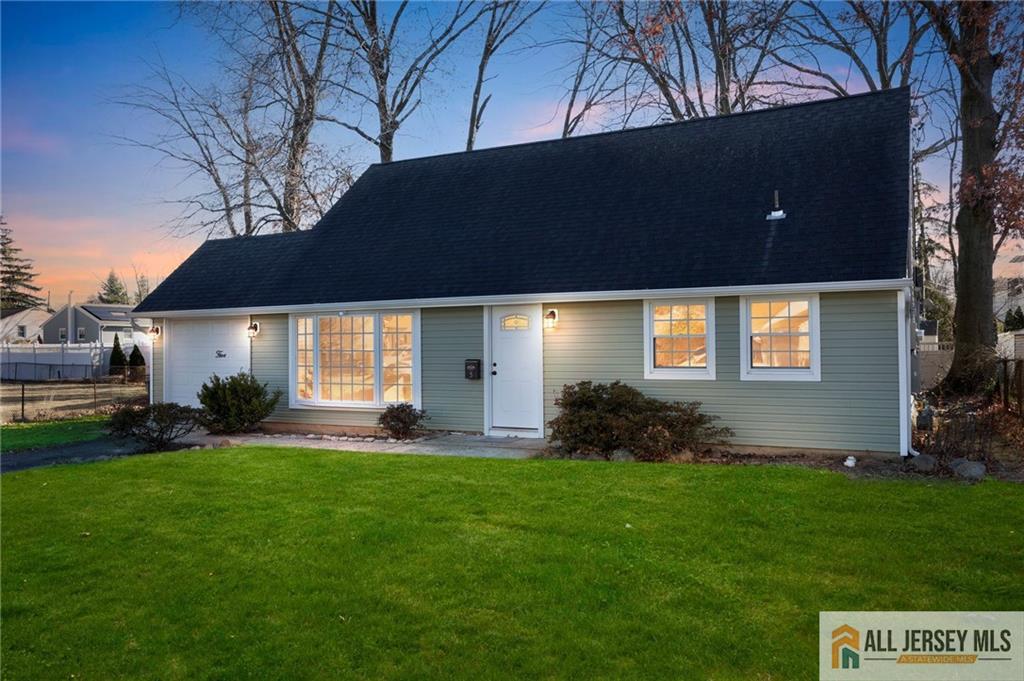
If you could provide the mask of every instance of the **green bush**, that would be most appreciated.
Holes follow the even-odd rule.
[[[562,449],[570,455],[595,455],[611,459],[615,451],[621,449],[629,450],[638,461],[662,461],[703,444],[724,442],[731,433],[730,429],[713,425],[717,418],[700,412],[700,402],[665,402],[646,396],[638,390],[618,381],[608,384],[584,382],[565,386],[555,403],[560,412],[549,424],[553,440],[558,441]]]
[[[283,394],[281,390],[275,390],[272,394],[268,390],[266,384],[261,384],[252,373],[242,372],[223,379],[214,374],[208,383],[204,383],[197,395],[203,408],[202,424],[212,433],[234,433],[251,431],[264,419],[271,414]]]
[[[407,439],[414,435],[424,419],[428,419],[426,412],[420,409],[416,409],[412,404],[407,403],[389,404],[378,419],[378,424],[392,437],[398,439]]]
[[[109,368],[109,375],[118,376],[124,374],[124,367],[128,366],[128,360],[124,353],[120,343],[118,334],[115,333],[113,345],[110,357]]]
[[[159,451],[165,449],[172,443],[195,430],[199,424],[200,410],[174,403],[157,403],[142,407],[124,406],[111,416],[110,430],[113,435],[135,439],[143,443],[147,451]]]

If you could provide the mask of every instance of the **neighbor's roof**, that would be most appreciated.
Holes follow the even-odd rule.
[[[90,304],[81,304],[80,307],[101,321],[122,322],[126,324],[130,324],[130,316],[132,309],[132,305],[110,304]]]
[[[905,89],[643,128],[372,165],[314,229],[303,233],[207,241],[135,310],[141,312],[541,293],[558,293],[897,279],[908,275],[910,101]],[[766,221],[777,189],[785,219]]]

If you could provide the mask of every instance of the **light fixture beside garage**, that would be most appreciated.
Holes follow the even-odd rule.
[[[259,322],[252,321],[247,328],[247,334],[250,339],[255,337],[259,333],[260,327]]]
[[[544,316],[544,328],[551,329],[555,328],[558,322],[559,317],[557,309],[551,307]]]
[[[147,330],[147,334],[150,338],[154,340],[160,336],[161,332],[161,328],[157,325],[153,325]]]

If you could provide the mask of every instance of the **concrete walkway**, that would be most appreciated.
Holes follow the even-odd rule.
[[[183,443],[195,446],[221,446],[226,441],[232,445],[275,446],[304,447],[331,450],[430,455],[511,459],[528,458],[538,454],[547,444],[545,440],[528,438],[498,437],[452,433],[425,436],[412,441],[403,441],[357,437],[292,435],[255,433],[242,435],[222,436],[194,434],[184,439]]]

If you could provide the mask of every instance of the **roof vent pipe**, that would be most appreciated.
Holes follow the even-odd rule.
[[[776,188],[774,192],[774,208],[766,217],[767,220],[779,220],[785,218],[786,216],[785,212],[780,209],[779,198],[779,192]]]

